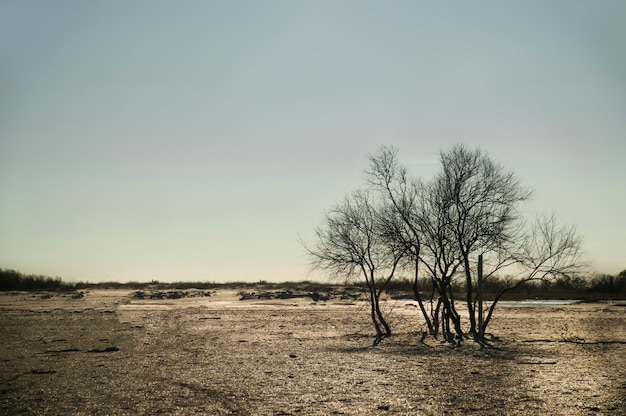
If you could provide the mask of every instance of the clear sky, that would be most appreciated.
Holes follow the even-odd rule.
[[[299,280],[311,277],[298,238],[311,239],[326,210],[361,183],[368,155],[384,144],[399,147],[401,158],[418,177],[432,176],[439,151],[459,142],[480,147],[515,172],[535,193],[529,208],[555,214],[564,222],[576,224],[589,260],[598,272],[617,273],[626,266],[626,1],[611,1],[247,1],[54,1],[4,0],[0,2],[0,267],[76,280],[210,280]]]

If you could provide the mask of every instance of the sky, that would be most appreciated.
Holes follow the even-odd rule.
[[[617,274],[626,266],[626,1],[611,1],[319,1],[56,1],[4,0],[0,2],[0,267],[76,281],[281,281],[325,278],[310,271],[300,239],[310,242],[328,209],[362,184],[368,156],[384,144],[398,147],[401,159],[415,176],[427,179],[436,172],[439,152],[459,143],[479,147],[516,174],[534,192],[529,209],[556,214],[562,223],[575,225],[584,242],[585,255],[595,272]]]

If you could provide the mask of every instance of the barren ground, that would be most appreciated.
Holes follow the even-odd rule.
[[[388,415],[494,414],[553,415],[626,414],[626,307],[607,304],[582,304],[545,307],[499,307],[489,330],[502,339],[492,343],[492,348],[482,348],[470,340],[455,348],[431,339],[420,344],[418,334],[422,329],[415,306],[409,301],[390,301],[386,307],[396,335],[374,347],[366,302],[336,298],[314,302],[311,298],[240,300],[235,290],[218,290],[210,295],[168,299],[139,298],[129,291],[92,290],[80,298],[58,294],[51,295],[19,292],[0,294],[0,415],[33,414],[113,415],[120,414],[289,415]]]

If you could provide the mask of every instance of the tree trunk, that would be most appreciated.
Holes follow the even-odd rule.
[[[460,316],[456,310],[455,306],[455,302],[451,282],[446,285],[448,286],[449,298],[444,298],[444,303],[447,299],[448,304],[443,306],[447,306],[450,312],[450,317],[454,325],[455,331],[459,339],[462,339],[464,335],[461,325],[461,320]]]
[[[376,312],[378,319],[380,323],[384,328],[386,333],[382,334],[383,337],[387,337],[391,336],[391,329],[390,327],[384,318],[380,309],[380,303],[379,298],[380,294],[375,295],[376,308]]]
[[[460,324],[460,317],[454,307],[454,300],[452,296],[452,291],[449,282],[439,281],[441,295],[440,300],[443,305],[441,309],[442,325],[444,337],[448,342],[454,342],[454,335],[452,331],[453,326],[457,336],[460,338],[464,335]],[[452,322],[452,326],[449,323]]]
[[[483,324],[482,333],[484,334],[489,323],[491,319],[493,313],[495,309],[496,305],[503,295],[519,286],[521,283],[509,288],[506,288],[500,291],[496,296],[491,304],[486,317]]]
[[[483,256],[481,253],[478,258],[478,285],[477,290],[478,312],[478,337],[483,340],[484,336],[484,330],[483,307]]]
[[[441,297],[438,297],[437,303],[436,307],[432,308],[432,299],[431,302],[431,313],[434,331],[433,337],[436,339],[441,328],[441,322],[439,318],[440,308],[441,310],[442,301]]]
[[[369,293],[369,300],[371,308],[371,318],[377,334],[377,338],[381,337],[383,333],[379,322],[377,316],[376,298],[375,293],[376,295],[375,285],[372,278],[368,278],[367,273],[365,278]]]
[[[434,327],[427,313],[420,295],[418,287],[418,279],[419,275],[418,260],[416,260],[415,269],[415,275],[414,279],[413,286],[414,295],[417,301],[423,316],[425,320],[429,330],[429,335],[435,335]]]
[[[473,291],[472,284],[471,271],[468,256],[466,253],[463,253],[464,260],[464,264],[466,279],[466,299],[470,322],[470,328],[469,332],[472,334],[476,334],[476,323],[475,310],[473,304]]]

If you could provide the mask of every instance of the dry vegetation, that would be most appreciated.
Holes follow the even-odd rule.
[[[457,348],[428,338],[421,344],[417,335],[423,328],[411,300],[389,300],[383,304],[397,334],[373,348],[367,303],[355,299],[351,290],[319,293],[323,298],[302,295],[305,291],[256,289],[249,287],[242,289],[218,289],[211,292],[186,290],[182,296],[152,296],[158,289],[142,291],[90,290],[82,295],[11,292],[0,295],[0,414],[114,414],[363,415],[518,414],[541,415],[626,414],[626,307],[599,303],[546,307],[501,307],[493,323],[492,332],[501,338],[486,349],[469,340]]]

